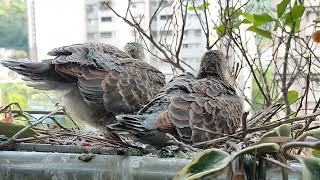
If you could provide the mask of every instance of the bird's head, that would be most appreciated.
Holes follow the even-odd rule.
[[[228,70],[227,66],[227,62],[223,54],[220,50],[208,50],[202,57],[200,67],[197,77],[197,79],[207,78],[208,77],[212,77],[223,80],[229,80],[230,78],[229,70]]]
[[[144,60],[145,58],[144,50],[141,44],[134,42],[128,42],[124,47],[125,52],[129,54],[132,58],[137,59]]]

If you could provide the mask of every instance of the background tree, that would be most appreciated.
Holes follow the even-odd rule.
[[[27,12],[26,1],[24,0],[0,0],[0,47],[10,49],[23,50],[27,52],[28,48],[28,43],[27,20]]]

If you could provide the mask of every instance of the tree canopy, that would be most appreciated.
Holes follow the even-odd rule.
[[[0,43],[0,47],[4,48],[13,49],[23,50],[27,51],[28,47],[28,41],[27,18],[27,10],[26,1],[24,0],[0,0],[0,38],[1,36]]]

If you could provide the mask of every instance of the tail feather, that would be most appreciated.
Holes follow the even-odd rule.
[[[23,81],[24,79],[27,83],[28,81],[28,85],[37,89],[44,90],[56,90],[69,88],[69,87],[65,85],[69,83],[68,82],[65,78],[60,75],[55,71],[54,66],[47,62],[31,62],[11,61],[0,61],[1,65],[8,68],[13,71],[23,76]]]
[[[118,122],[110,126],[113,130],[118,131],[126,131],[135,132],[135,133],[148,131],[148,130],[145,126],[144,121],[147,119],[148,115],[117,115],[116,118]]]

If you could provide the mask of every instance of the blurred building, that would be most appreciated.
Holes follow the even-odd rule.
[[[86,0],[87,26],[87,41],[94,41],[110,43],[118,46],[122,46],[129,41],[137,41],[138,33],[131,27],[125,23],[124,23],[122,19],[118,17],[105,5],[104,0]],[[185,36],[181,51],[181,59],[196,69],[198,68],[201,56],[205,51],[205,39],[198,19],[196,15],[193,11],[190,11],[187,17],[187,22],[185,30]],[[166,39],[169,45],[174,36],[174,26],[166,27],[168,20],[172,18],[173,10],[172,4],[175,1],[164,1],[162,4],[161,11],[155,16],[151,25],[151,32],[156,42],[159,41],[161,37],[167,36]],[[137,21],[142,23],[141,24],[143,28],[148,29],[150,19],[161,1],[159,0],[132,0],[130,5],[133,18]],[[170,65],[163,63],[148,53],[148,57],[147,60],[168,75],[173,73],[172,72]],[[111,7],[121,15],[125,15],[127,10],[128,2],[127,0],[114,0],[110,2]],[[155,47],[150,44],[148,44],[152,53],[157,54],[161,57],[161,54]]]
[[[85,5],[85,0],[27,0],[28,14],[28,21],[29,37],[30,59],[35,60],[39,60],[43,59],[48,58],[46,53],[53,48],[60,46],[76,43],[86,42],[86,20],[84,17],[86,16]]]

